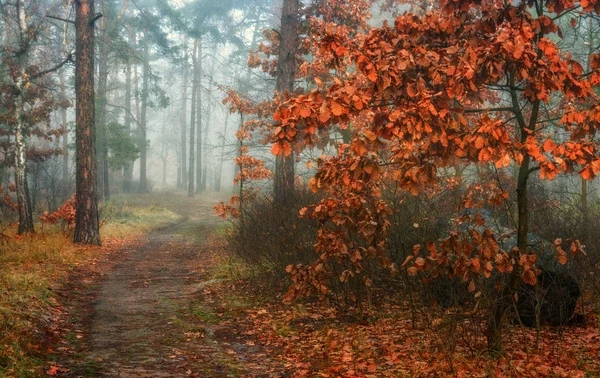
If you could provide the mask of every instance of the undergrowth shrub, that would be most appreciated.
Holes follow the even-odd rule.
[[[258,196],[244,203],[243,215],[234,219],[226,237],[229,251],[250,267],[254,274],[267,276],[268,280],[284,288],[289,282],[286,267],[291,264],[308,263],[314,259],[314,247],[317,231],[316,222],[307,218],[300,218],[298,214],[302,208],[319,202],[316,195],[307,190],[297,190],[295,203],[285,206],[276,206],[271,198],[267,196]]]

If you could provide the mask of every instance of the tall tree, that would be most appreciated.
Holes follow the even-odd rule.
[[[125,131],[129,137],[131,135],[132,107],[131,94],[132,96],[132,67],[134,59],[131,52],[134,50],[130,47],[126,59],[125,97]],[[133,162],[129,161],[126,161],[123,171],[123,192],[127,193],[131,191],[131,186],[133,178]],[[135,45],[135,30],[133,25],[129,25],[128,30],[128,42],[131,47]]]
[[[18,0],[2,7],[2,16],[4,20],[6,35],[5,44],[0,50],[0,55],[3,67],[9,67],[7,74],[0,83],[1,100],[0,123],[11,125],[11,132],[14,143],[14,157],[15,181],[19,218],[19,230],[20,234],[34,231],[33,218],[33,209],[27,179],[27,163],[28,155],[37,154],[34,148],[28,148],[27,143],[28,135],[36,124],[49,120],[51,109],[56,105],[48,88],[47,76],[59,69],[70,60],[70,54],[61,62],[50,68],[42,69],[47,61],[40,62],[38,57],[42,44],[43,32],[47,27],[46,19],[52,9],[44,7],[52,3],[45,3],[35,7],[22,0]],[[9,24],[15,27],[9,28]],[[36,129],[41,132],[41,128]]]
[[[94,13],[94,0],[79,0],[75,2],[76,50],[75,88],[76,96],[76,217],[74,240],[77,243],[101,245],[99,226],[95,133],[95,124],[94,59],[94,27],[97,17]]]
[[[18,233],[34,232],[31,201],[26,176],[26,123],[24,109],[25,104],[21,95],[17,95],[15,99],[16,119],[15,144],[15,181],[17,196],[19,219],[19,226]],[[16,0],[16,10],[18,22],[18,41],[20,48],[16,55],[16,62],[17,72],[13,77],[13,81],[18,91],[23,91],[28,81],[22,68],[26,67],[29,63],[30,43],[32,42],[28,36],[29,28],[27,22],[27,16],[25,12],[25,4],[20,0]]]
[[[186,171],[187,163],[186,161],[187,157],[187,103],[189,80],[189,74],[187,38],[185,38],[183,46],[185,50],[183,68],[182,97],[182,104],[180,121],[181,133],[181,154],[180,159],[181,163],[180,165],[181,187],[184,188],[187,186],[187,169]]]
[[[149,49],[149,38],[148,33],[146,30],[142,39],[143,57],[141,104],[141,110],[139,130],[139,134],[140,168],[139,186],[138,191],[142,193],[148,192],[147,177],[147,148],[148,144],[147,135],[147,116],[149,96],[150,95],[149,90],[150,70],[149,61],[150,56]]]
[[[294,82],[296,71],[296,54],[298,47],[298,34],[299,0],[284,0],[282,9],[281,20],[281,26],[279,34],[280,41],[279,46],[277,77],[276,91],[278,96],[284,98],[292,93],[294,88]],[[274,199],[275,203],[284,204],[292,200],[294,196],[294,152],[288,154],[281,154],[276,157],[276,163],[274,183]]]
[[[497,170],[517,170],[515,202],[510,204],[502,185],[494,189],[493,200],[517,209],[516,242],[509,250],[501,249],[491,228],[482,233],[454,234],[439,244],[430,243],[425,250],[416,247],[405,263],[410,273],[456,271],[474,290],[476,283],[498,273],[487,324],[488,347],[496,352],[500,349],[504,315],[512,307],[516,291],[521,282],[535,285],[539,271],[536,252],[528,243],[530,226],[529,183],[535,173],[542,179],[552,180],[558,175],[569,175],[576,172],[588,180],[600,174],[600,144],[589,139],[600,129],[600,108],[594,87],[600,85],[600,53],[591,56],[591,72],[585,73],[581,63],[562,51],[555,41],[562,35],[559,26],[560,19],[570,14],[574,4],[567,0],[540,2],[519,1],[499,3],[492,0],[442,0],[439,8],[422,15],[408,13],[398,17],[393,27],[385,25],[372,30],[363,38],[349,39],[343,28],[328,31],[318,44],[329,69],[338,72],[338,81],[290,101],[277,111],[275,118],[282,121],[276,132],[277,143],[273,152],[289,154],[293,142],[300,141],[311,146],[338,123],[354,122],[355,128],[349,145],[340,148],[337,155],[320,162],[319,170],[311,182],[314,190],[323,189],[329,194],[311,213],[323,226],[316,245],[322,259],[299,274],[294,267],[295,283],[288,294],[290,298],[319,287],[313,284],[329,274],[320,270],[339,257],[351,266],[339,278],[346,282],[353,277],[361,277],[364,261],[384,253],[389,209],[380,197],[386,179],[415,195],[438,180],[440,168],[462,164],[493,166]],[[600,2],[581,1],[581,12],[600,12]],[[559,262],[567,259],[561,238],[554,243]],[[581,251],[579,242],[572,241],[569,249],[574,255]],[[559,133],[548,133],[548,128],[558,128]],[[365,244],[355,243],[360,238]]]
[[[191,110],[189,156],[188,179],[188,197],[194,197],[195,191],[195,182],[194,177],[195,165],[194,167],[195,159],[195,144],[198,142],[195,140],[196,122],[196,117],[199,117],[200,109],[196,106],[198,105],[197,98],[199,91],[198,89],[199,85],[199,64],[198,60],[199,54],[199,40],[194,38],[194,44],[192,57],[193,63],[193,76]]]
[[[108,49],[110,41],[109,38],[109,28],[111,13],[110,7],[106,5],[107,0],[99,0],[100,10],[103,16],[100,20],[99,25],[99,37],[97,63],[98,61],[98,84],[96,98],[97,98],[95,127],[97,132],[97,153],[99,169],[98,172],[98,186],[99,197],[106,200],[110,197],[109,188],[108,146],[107,127],[107,90],[109,70],[109,53]]]
[[[203,141],[203,116],[202,107],[203,103],[202,98],[202,62],[203,56],[202,51],[202,38],[198,38],[198,48],[197,65],[198,73],[196,89],[197,90],[196,101],[196,110],[197,114],[196,121],[196,131],[197,135],[196,152],[196,187],[195,192],[198,193],[202,190],[203,149],[202,143]]]
[[[67,199],[69,195],[69,142],[67,118],[67,111],[66,107],[62,107],[60,110],[61,127],[65,129],[63,137],[63,146],[64,152],[62,166],[62,180],[63,196],[63,200]],[[66,98],[66,84],[64,78],[64,73],[61,69],[59,72],[59,81],[61,88],[61,94],[65,100]]]

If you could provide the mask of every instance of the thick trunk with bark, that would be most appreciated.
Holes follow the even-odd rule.
[[[33,233],[34,229],[31,201],[27,184],[26,171],[26,147],[25,124],[23,117],[23,103],[19,95],[14,103],[19,113],[17,117],[17,128],[15,134],[15,182],[18,208],[19,220],[18,234]]]
[[[15,181],[19,218],[19,223],[18,234],[34,232],[32,209],[27,183],[26,170],[27,169],[26,136],[25,104],[21,94],[15,97],[16,122],[15,137]],[[22,46],[22,51],[19,55],[17,61],[17,66],[24,69],[29,63],[29,56],[28,37],[24,34],[27,29],[27,17],[25,11],[25,6],[22,1],[18,0],[15,2],[18,18],[20,34],[17,42]],[[18,69],[13,78],[13,83],[21,93],[25,88],[26,84],[23,73]]]
[[[278,61],[277,90],[280,95],[284,96],[293,91],[296,65],[296,54],[298,43],[298,22],[299,0],[284,0],[282,9],[279,52]],[[288,203],[294,199],[294,154],[292,153],[288,156],[280,155],[276,157],[276,165],[274,183],[274,202],[280,204]]]
[[[74,240],[77,243],[101,245],[97,196],[97,187],[94,122],[95,115],[94,70],[94,0],[80,0],[74,2],[76,11],[76,68],[75,73],[76,81],[75,85],[76,93],[76,164],[77,168],[76,181],[76,222]]]

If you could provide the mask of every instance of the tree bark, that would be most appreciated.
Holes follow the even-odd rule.
[[[196,61],[197,61],[198,76],[197,78],[196,113],[197,111],[196,124],[197,141],[196,148],[196,194],[202,191],[203,148],[202,143],[203,139],[202,116],[203,118],[202,109],[202,39],[199,37],[197,50],[198,50]]]
[[[97,118],[96,123],[98,139],[98,156],[99,154],[98,164],[100,168],[98,185],[99,187],[99,198],[106,200],[110,197],[109,188],[108,150],[106,118],[107,90],[108,76],[109,72],[108,65],[108,42],[106,13],[104,10],[104,0],[100,0],[101,11],[104,15],[100,21],[100,36],[98,64],[98,78],[97,101]]]
[[[132,75],[132,58],[128,56],[127,60],[126,71],[125,94],[125,132],[129,138],[131,135],[131,97]],[[133,162],[126,161],[123,171],[123,192],[127,193],[131,191],[131,186],[133,174]],[[135,45],[135,33],[133,27],[130,25],[128,40],[130,48]]]
[[[299,0],[284,0],[282,9],[279,52],[278,61],[278,71],[276,89],[279,96],[285,96],[293,91],[295,74],[296,56],[298,41],[298,22]],[[276,158],[276,163],[274,183],[274,202],[277,204],[283,204],[291,202],[294,197],[294,153],[292,152],[289,156],[279,155]]]
[[[487,330],[487,337],[488,349],[495,352],[501,351],[502,345],[502,332],[504,316],[513,303],[515,293],[521,281],[521,271],[517,261],[513,266],[513,270],[503,288],[501,294],[493,305],[488,319]],[[528,180],[531,173],[530,169],[531,161],[531,157],[527,154],[525,154],[519,166],[516,191],[517,193],[517,247],[520,254],[526,254],[528,247],[529,217],[527,188],[528,190]],[[526,121],[521,109],[517,93],[515,89],[511,89],[511,93],[512,109],[516,116],[516,120],[520,136],[521,143],[525,143],[528,135],[532,133],[535,129],[539,113],[540,105],[540,100],[534,102],[531,111],[529,122]],[[509,77],[511,88],[515,88],[514,74],[510,72]]]
[[[18,235],[34,232],[34,228],[30,195],[27,183],[26,170],[27,166],[25,104],[21,93],[15,97],[16,122],[15,139],[15,181],[19,219]],[[22,72],[29,63],[29,56],[28,37],[24,34],[27,29],[27,19],[25,11],[25,7],[22,1],[16,0],[16,7],[20,33],[18,43],[23,46],[22,51],[19,55],[17,61],[18,69],[13,77],[13,82],[20,92],[24,91],[27,84]]]
[[[148,192],[147,179],[146,175],[147,171],[147,107],[149,95],[149,46],[147,33],[145,33],[143,41],[143,57],[142,84],[140,125],[140,135],[139,142],[140,154],[140,167],[139,190],[140,193],[144,193]]]
[[[67,112],[66,107],[61,107],[60,111],[61,121],[61,125],[64,129],[64,132],[62,140],[62,145],[64,152],[62,166],[62,178],[63,200],[66,201],[69,195],[69,151],[68,146],[69,142],[68,135]],[[66,99],[66,94],[64,76],[62,69],[59,73],[59,77],[61,88],[61,95]]]
[[[33,233],[34,229],[31,201],[27,183],[26,172],[26,151],[25,122],[23,118],[23,106],[21,96],[17,96],[15,102],[15,107],[19,113],[17,117],[17,127],[15,135],[15,182],[18,208],[19,220],[18,234]]]
[[[76,222],[74,240],[77,243],[102,245],[99,230],[99,215],[98,210],[94,123],[95,114],[94,85],[94,27],[93,23],[94,11],[94,0],[75,0],[76,45],[76,66],[75,73],[76,81],[75,85],[76,95],[76,163],[77,167],[76,184]]]
[[[185,59],[183,70],[183,85],[181,117],[181,157],[180,155],[181,163],[181,187],[185,188],[187,184],[187,120],[187,104],[189,72],[188,60],[187,43],[187,38],[184,44],[186,46]]]
[[[227,111],[225,117],[223,133],[222,138],[222,144],[220,150],[220,156],[217,168],[215,174],[215,192],[220,192],[221,188],[221,184],[223,164],[225,157],[225,146],[227,139],[228,127],[230,111]]]
[[[197,59],[198,41],[197,38],[194,42],[193,55],[193,78],[191,107],[190,135],[189,150],[189,160],[188,191],[188,197],[194,197],[195,191],[195,186],[194,173],[195,169],[194,165],[195,161],[195,151],[194,151],[196,142],[195,137],[196,122],[197,102],[196,98],[198,90],[198,73],[199,69]]]

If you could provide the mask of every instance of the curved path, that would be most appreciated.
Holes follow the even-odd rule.
[[[222,223],[214,214],[215,199],[196,200],[176,196],[151,204],[164,207],[181,214],[182,220],[151,232],[141,244],[123,252],[125,256],[102,276],[95,294],[95,300],[87,320],[88,324],[79,358],[70,364],[70,376],[98,377],[218,377],[239,376],[243,374],[235,369],[236,363],[231,355],[221,351],[220,343],[213,338],[217,324],[202,319],[203,289],[211,283],[212,258],[210,236]],[[235,356],[235,360],[244,359],[243,356]]]

